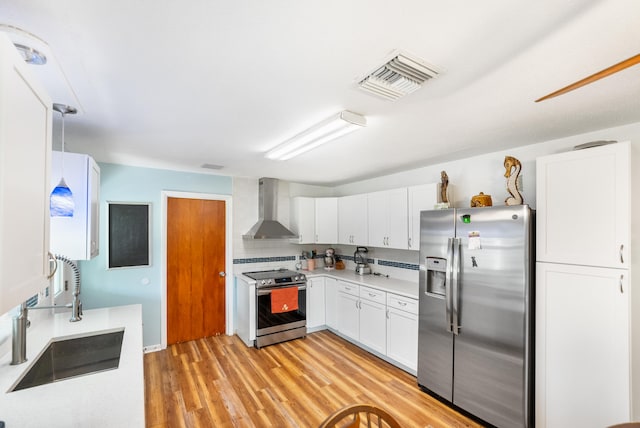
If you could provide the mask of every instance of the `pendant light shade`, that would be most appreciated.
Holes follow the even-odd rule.
[[[61,178],[58,184],[53,190],[50,197],[50,217],[73,217],[75,205],[73,199],[73,195],[71,190],[67,185],[64,179],[64,148],[65,142],[64,130],[65,114],[74,114],[78,111],[73,107],[61,104],[55,103],[53,105],[53,109],[61,113],[62,117],[62,140],[61,145],[62,149],[61,156]]]

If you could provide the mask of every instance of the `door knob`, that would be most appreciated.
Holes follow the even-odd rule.
[[[226,275],[227,274],[223,271],[221,271],[220,273],[219,271],[219,276],[221,277],[225,277]]]

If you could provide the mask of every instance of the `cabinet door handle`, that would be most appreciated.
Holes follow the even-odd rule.
[[[387,308],[386,313],[386,318],[389,319],[389,311]]]
[[[412,248],[412,240],[410,237],[408,240],[408,247],[411,248]]]
[[[624,264],[624,260],[623,255],[624,244],[621,244],[620,247],[620,261],[623,265]]]
[[[622,274],[621,273],[619,283],[621,295],[622,294],[624,293],[623,286],[623,279],[624,275]]]
[[[405,306],[408,304],[406,302],[398,301],[398,303],[399,305],[404,307]]]

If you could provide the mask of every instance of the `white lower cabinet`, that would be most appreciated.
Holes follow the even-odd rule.
[[[418,300],[416,299],[387,292],[371,287],[352,283],[332,278],[325,278],[325,306],[326,325],[333,330],[357,344],[377,353],[388,361],[414,374],[417,369],[418,325]]]
[[[328,327],[338,331],[338,286],[336,278],[325,278],[325,322]]]
[[[417,300],[391,294],[387,294],[386,339],[386,351],[389,358],[396,361],[413,370],[417,370],[418,321],[418,304]]]
[[[630,367],[630,285],[628,270],[544,263],[537,263],[536,326],[536,426],[549,428],[574,426],[587,427],[604,427],[631,420],[630,401],[631,372]]]
[[[337,330],[346,336],[355,340],[358,340],[359,336],[359,310],[358,306],[359,302],[359,286],[343,282],[344,281],[338,281],[338,303]]]
[[[360,324],[359,339],[360,343],[382,354],[386,354],[386,321],[385,317],[386,309],[385,305],[377,302],[371,301],[361,298],[359,308],[360,306],[359,320]]]
[[[307,302],[306,306],[307,324],[307,329],[316,329],[324,325],[326,320],[325,313],[325,278],[312,278],[308,280],[307,287]]]
[[[378,290],[341,281],[338,281],[339,298],[339,313],[338,332],[382,354],[386,353],[386,338],[385,305],[386,293]]]

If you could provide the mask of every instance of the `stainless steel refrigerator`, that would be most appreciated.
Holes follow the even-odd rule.
[[[533,427],[533,317],[533,276],[534,256],[533,213],[527,205],[426,211],[421,212],[419,332],[418,367],[417,374],[418,384],[427,392],[493,425],[500,427]]]

